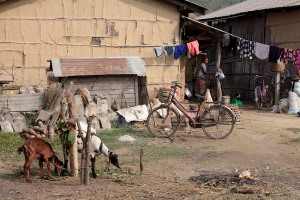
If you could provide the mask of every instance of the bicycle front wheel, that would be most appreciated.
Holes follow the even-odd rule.
[[[211,105],[203,114],[201,118],[202,124],[203,122],[202,128],[204,132],[209,138],[216,139],[223,139],[229,136],[232,132],[233,131],[236,120],[235,116],[231,110],[227,107],[222,105]]]
[[[256,104],[256,105],[259,110],[262,109],[263,105],[262,99],[261,90],[260,86],[256,86],[255,91],[255,96],[256,100],[255,98]]]
[[[152,110],[149,114],[147,118],[147,128],[152,135],[156,137],[165,138],[171,137],[174,135],[180,124],[180,116],[178,112],[173,108],[169,106],[165,105],[160,105],[160,106]]]
[[[265,102],[267,107],[269,108],[273,106],[273,91],[272,93],[273,89],[272,91],[273,88],[269,86],[267,87],[266,88],[266,97]]]

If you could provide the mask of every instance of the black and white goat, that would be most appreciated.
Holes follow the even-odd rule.
[[[116,153],[111,150],[108,149],[106,145],[102,142],[100,138],[95,135],[91,135],[90,142],[90,146],[89,151],[91,163],[92,171],[92,175],[95,179],[97,175],[96,176],[95,168],[96,156],[97,156],[103,153],[108,159],[107,168],[110,163],[111,163],[115,166],[121,169],[119,165],[118,156]],[[83,142],[79,134],[78,134],[77,138],[78,152],[80,152],[80,153],[84,150],[83,143]],[[86,133],[84,132],[83,131],[83,135],[84,139],[86,137]]]
[[[113,151],[108,149],[106,145],[102,142],[100,138],[95,135],[91,135],[89,153],[91,158],[89,159],[91,160],[92,172],[93,177],[96,178],[95,166],[96,156],[100,155],[102,152],[108,158],[107,168],[110,163],[111,163],[115,166],[121,169],[119,165],[118,159],[118,155],[114,152]],[[68,145],[63,145],[64,157],[64,168],[65,168],[64,172],[67,172],[69,155],[70,153],[70,149],[66,146]],[[83,150],[83,142],[80,136],[78,129],[78,127],[76,127],[77,131],[77,149],[80,154]],[[86,136],[87,128],[87,124],[80,122],[80,124],[84,139]],[[92,134],[96,134],[96,130],[93,128],[91,128],[91,132]]]

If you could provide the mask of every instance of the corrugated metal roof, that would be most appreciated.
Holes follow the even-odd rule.
[[[0,108],[5,107],[11,108],[10,109],[10,111],[18,111],[18,112],[22,111],[27,112],[32,111],[36,111],[43,107],[44,103],[44,98],[42,93],[38,93],[36,94],[26,94],[6,95],[0,95]]]
[[[196,19],[201,21],[205,20],[209,20],[222,18],[240,15],[243,14],[256,11],[269,10],[279,8],[284,8],[300,6],[300,1],[298,0],[248,0],[228,7],[223,8],[214,12],[199,17]]]
[[[51,59],[53,71],[55,77],[62,77],[79,76],[102,75],[119,75],[117,74],[126,75],[130,75],[135,74],[139,76],[145,76],[146,74],[145,67],[140,57],[93,57],[89,58],[55,58]]]

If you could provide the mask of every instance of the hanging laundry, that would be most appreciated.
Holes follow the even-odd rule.
[[[260,59],[265,60],[263,59],[268,59],[270,47],[270,45],[260,43],[256,42],[255,43],[255,56]]]
[[[229,48],[228,46],[229,50],[234,54],[232,55],[237,55],[237,38],[234,37],[230,39]]]
[[[179,58],[185,53],[186,49],[186,44],[183,44],[175,46],[174,59],[177,60]]]
[[[269,62],[280,63],[284,56],[284,50],[285,49],[274,46],[270,46],[269,55]]]
[[[166,50],[167,54],[168,55],[172,55],[174,52],[174,47],[172,46],[165,46],[164,49]]]
[[[198,55],[199,53],[199,44],[197,40],[187,43],[187,45],[189,52],[191,56]]]
[[[285,48],[284,51],[284,55],[283,60],[284,64],[286,64],[287,65],[290,60],[291,63],[292,61],[295,66],[297,65],[298,55],[297,50],[296,50]]]
[[[297,50],[298,57],[297,58],[296,69],[299,70],[300,70],[300,50]]]
[[[254,58],[252,57],[255,51],[253,50],[255,50],[254,43],[255,42],[247,40],[240,38],[237,41],[237,50],[240,56],[240,58],[247,58],[247,56],[250,59]]]
[[[156,47],[155,46],[154,51],[156,55],[156,57],[161,57],[163,54],[163,47]]]
[[[222,46],[225,47],[229,46],[230,42],[230,37],[228,33],[224,34],[223,35]]]

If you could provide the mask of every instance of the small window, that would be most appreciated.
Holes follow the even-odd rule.
[[[90,45],[91,46],[101,46],[101,38],[99,37],[92,37],[92,39]]]

